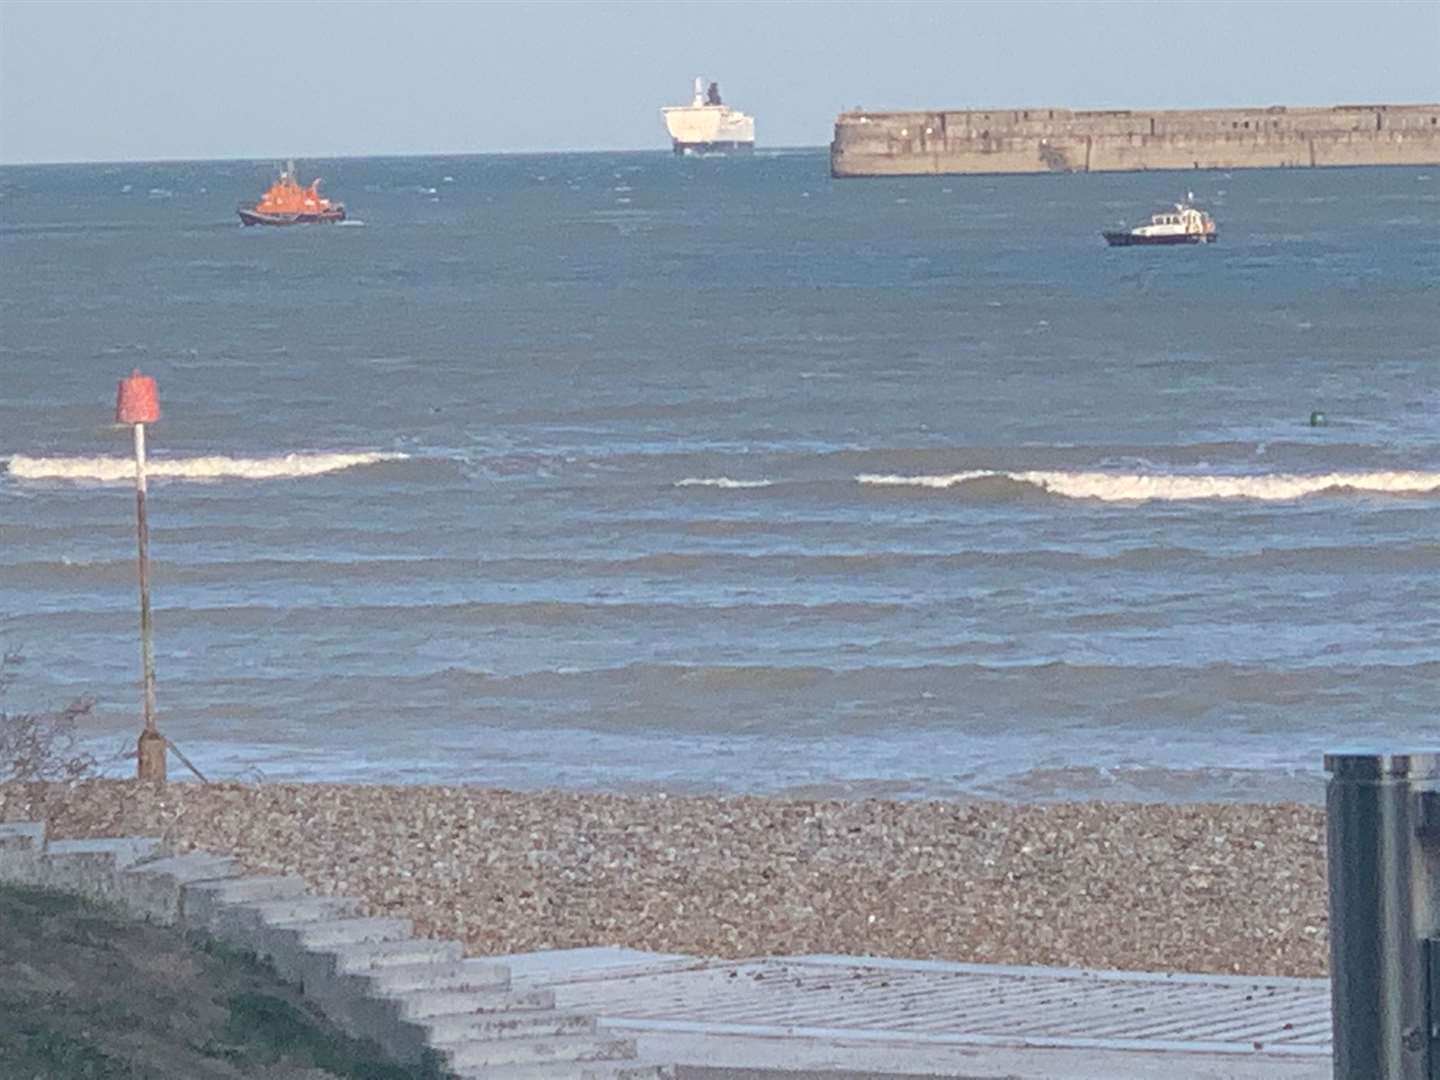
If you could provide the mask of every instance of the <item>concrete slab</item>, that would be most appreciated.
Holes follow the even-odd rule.
[[[539,983],[592,977],[613,978],[638,973],[654,973],[674,968],[691,968],[705,963],[704,959],[688,955],[651,952],[618,947],[587,947],[485,957],[489,961],[509,966],[513,980]]]
[[[185,885],[201,881],[233,878],[241,872],[235,859],[200,852],[167,857],[130,866],[116,874],[113,881],[114,899],[137,916],[172,925],[180,919],[182,889]]]
[[[155,837],[129,837],[59,840],[49,842],[45,851],[53,862],[72,856],[108,859],[115,868],[122,869],[148,859],[154,858],[168,853],[162,841]]]
[[[180,907],[181,919],[188,924],[209,929],[212,923],[226,907],[237,903],[276,900],[306,895],[306,884],[302,878],[292,875],[281,876],[248,876],[186,883],[182,888]]]
[[[541,991],[514,992],[504,989],[466,991],[425,989],[386,995],[393,1002],[398,1013],[403,1019],[414,1020],[463,1014],[473,1016],[484,1013],[526,1011],[553,1011],[553,996]],[[594,1027],[593,1018],[590,1028]]]
[[[866,1074],[1090,1080],[1167,1076],[1167,1080],[1329,1077],[1330,1003],[1328,981],[1316,980],[1004,967],[857,957],[808,956],[725,962],[662,956],[648,966],[643,953],[598,964],[572,963],[563,955],[508,958],[516,984],[551,988],[559,1008],[597,1013],[603,1028],[636,1036],[643,1059],[671,1061],[690,1068],[734,1070],[737,1077],[806,1069]]]
[[[296,897],[276,900],[257,901],[234,905],[233,911],[244,912],[258,924],[278,926],[327,919],[359,916],[365,906],[358,897],[321,895]]]
[[[496,1066],[479,1066],[472,1069],[461,1069],[455,1074],[463,1080],[677,1080],[674,1068],[652,1065],[641,1065],[633,1063],[573,1062],[560,1063]]]
[[[558,1063],[496,1066],[479,1066],[472,1069],[460,1069],[455,1074],[463,1080],[676,1080],[676,1071],[670,1067],[638,1064],[631,1062],[610,1063],[596,1062],[562,1062]]]
[[[604,1034],[596,1036],[564,1036],[548,1038],[509,1038],[461,1044],[446,1049],[447,1065],[456,1071],[498,1066],[549,1063],[612,1062],[635,1058],[634,1040],[624,1037]]]
[[[408,1017],[414,1024],[427,1032],[429,1045],[449,1049],[471,1041],[489,1041],[519,1038],[543,1038],[549,1036],[568,1036],[593,1035],[597,1028],[596,1018],[588,1015],[545,1009],[508,1009],[482,1012],[464,1011]]]
[[[46,830],[44,822],[18,822],[0,824],[0,851],[11,850],[22,850],[38,852],[44,849]]]
[[[113,903],[117,873],[140,862],[165,854],[160,840],[144,837],[122,837],[97,839],[50,841],[44,854],[38,861],[38,885],[45,888],[73,892],[99,902]]]
[[[898,1043],[881,1046],[857,1046],[793,1038],[778,1040],[729,1037],[718,1039],[686,1035],[666,1037],[639,1035],[637,1041],[641,1061],[677,1061],[677,1080],[920,1080],[1273,1080],[1331,1080],[1331,1062],[1304,1059],[1244,1058],[1231,1055],[1190,1054],[1180,1059],[1173,1053],[1018,1047],[911,1047]]]
[[[511,981],[510,969],[504,965],[473,959],[439,963],[406,964],[370,969],[358,977],[366,979],[370,990],[378,994],[393,995],[416,991],[503,991],[509,989]]]

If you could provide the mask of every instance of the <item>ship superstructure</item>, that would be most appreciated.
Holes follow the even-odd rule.
[[[694,97],[691,105],[663,107],[661,111],[676,154],[696,154],[713,152],[753,150],[755,142],[754,118],[723,104],[717,82],[712,82],[705,88],[704,78],[696,77],[694,85]]]
[[[1183,203],[1175,203],[1173,211],[1164,211],[1152,215],[1150,223],[1126,230],[1103,231],[1102,235],[1109,246],[1132,246],[1197,244],[1214,243],[1218,237],[1215,222],[1209,213],[1194,206],[1192,192]]]
[[[288,225],[300,223],[324,223],[344,221],[346,217],[345,207],[319,194],[320,179],[315,179],[307,187],[299,184],[293,160],[286,165],[278,178],[254,206],[242,205],[236,209],[243,225]]]

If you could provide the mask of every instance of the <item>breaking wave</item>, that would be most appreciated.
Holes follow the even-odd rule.
[[[1026,471],[1018,472],[976,470],[948,474],[907,476],[862,474],[855,478],[861,484],[946,489],[978,480],[999,479],[1027,485],[1067,498],[1125,502],[1245,499],[1268,501],[1290,501],[1324,492],[1343,491],[1389,494],[1440,494],[1440,472],[1398,471],[1312,474],[1213,475],[1127,474],[1096,472]]]
[[[259,458],[241,458],[225,456],[150,459],[147,463],[147,477],[198,481],[237,479],[265,480],[305,478],[361,466],[406,459],[408,454],[367,452],[363,453],[296,453]],[[18,479],[117,483],[134,481],[135,469],[134,460],[122,457],[32,457],[17,455],[9,459],[7,469],[9,475]]]
[[[674,486],[679,487],[702,486],[728,489],[761,488],[771,486],[772,481],[766,480],[737,480],[726,477],[706,478],[692,478],[683,479],[675,482]]]

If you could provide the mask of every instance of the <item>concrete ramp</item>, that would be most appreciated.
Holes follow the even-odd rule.
[[[1008,967],[836,956],[777,957],[735,963],[617,949],[584,949],[504,957],[516,984],[552,990],[558,1007],[597,1015],[602,1025],[637,1039],[642,1057],[679,1063],[681,1077],[840,1076],[937,1076],[1023,1080],[1193,1080],[1319,1080],[1330,1077],[1331,1021],[1328,981]]]

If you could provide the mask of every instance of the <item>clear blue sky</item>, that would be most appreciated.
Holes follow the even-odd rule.
[[[658,106],[687,100],[695,74],[719,80],[727,101],[756,116],[758,141],[770,146],[825,145],[839,109],[973,106],[1170,107],[1440,100],[1440,0],[1208,0],[942,2],[758,0],[751,2],[479,2],[270,0],[174,2],[0,0],[0,162],[232,158],[666,147]]]

